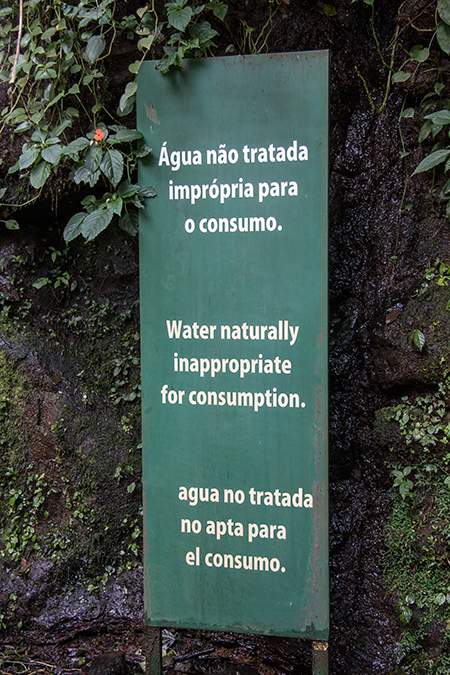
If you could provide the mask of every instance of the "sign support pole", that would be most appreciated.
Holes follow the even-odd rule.
[[[146,625],[144,629],[144,654],[146,661],[146,675],[161,675],[162,671],[161,644],[161,628]]]
[[[328,675],[329,671],[328,662],[328,642],[322,641],[313,641],[313,654],[312,671],[313,675]]]

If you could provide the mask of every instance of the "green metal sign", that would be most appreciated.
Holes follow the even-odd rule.
[[[188,61],[166,76],[156,71],[153,63],[144,63],[139,75],[138,125],[153,153],[140,166],[140,183],[154,186],[159,196],[149,201],[140,221],[141,308],[146,617],[148,624],[193,627],[328,639],[327,369],[327,186],[328,52],[307,52]]]

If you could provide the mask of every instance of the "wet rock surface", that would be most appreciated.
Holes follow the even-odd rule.
[[[450,222],[429,202],[426,176],[409,177],[424,154],[417,142],[419,123],[412,119],[403,129],[403,142],[410,155],[406,161],[399,156],[403,146],[397,129],[401,109],[423,94],[423,82],[408,92],[394,86],[380,115],[373,113],[355,67],[359,68],[378,104],[382,101],[386,79],[370,30],[370,10],[361,2],[335,1],[336,15],[327,16],[316,1],[290,0],[276,16],[268,44],[271,51],[331,48],[330,172],[330,534],[331,613],[330,672],[337,675],[390,673],[402,657],[400,619],[382,572],[384,529],[391,507],[389,492],[392,482],[386,463],[393,430],[382,423],[383,412],[393,408],[404,393],[434,389],[442,372],[440,362],[448,356],[449,313],[445,308],[450,297],[445,286],[429,289],[419,295],[425,269],[437,256],[450,260]],[[0,322],[0,350],[5,357],[0,390],[15,441],[0,433],[3,448],[9,447],[8,462],[18,471],[32,464],[37,474],[44,473],[48,516],[32,525],[47,544],[37,553],[31,539],[18,556],[12,554],[0,562],[0,612],[4,625],[0,635],[5,645],[27,644],[27,651],[51,665],[97,675],[142,672],[140,647],[143,637],[142,570],[132,545],[139,542],[139,406],[129,409],[123,399],[134,392],[116,384],[134,357],[133,335],[138,332],[138,260],[136,243],[106,232],[89,249],[89,261],[81,243],[64,256],[75,290],[63,293],[52,285],[38,290],[31,283],[53,273],[45,250],[51,245],[64,248],[57,230],[48,227],[53,211],[26,213],[19,234],[0,230],[0,289],[3,308],[10,307]],[[214,653],[184,661],[170,661],[166,673],[311,673],[311,644],[302,640],[183,631],[177,631],[172,653],[180,655],[213,648]],[[231,2],[229,24],[235,36],[241,34],[243,19],[261,29],[267,19],[258,2]],[[375,24],[383,50],[387,53],[400,2],[388,0],[376,3]],[[408,21],[419,16],[427,3],[409,0],[403,11],[404,39],[409,47],[418,39]],[[424,639],[430,655],[435,653],[443,634],[436,625]],[[415,327],[424,331],[427,346],[420,352],[409,339]],[[12,664],[4,663],[3,672],[23,672],[16,664],[25,658],[23,650]],[[122,362],[116,363],[106,346],[113,338]],[[96,661],[96,654],[120,650],[124,653]],[[31,504],[39,489],[37,477],[29,496]],[[0,540],[10,537],[12,532],[3,529]],[[37,216],[46,224],[36,227]]]

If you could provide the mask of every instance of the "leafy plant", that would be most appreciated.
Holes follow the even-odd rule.
[[[164,72],[187,56],[203,56],[214,47],[213,38],[218,34],[204,16],[209,15],[223,21],[227,11],[226,3],[216,0],[202,4],[197,0],[175,0],[165,3],[163,15],[158,16],[153,0],[137,10],[136,14],[119,17],[115,0],[82,0],[74,5],[60,0],[47,4],[39,0],[0,1],[0,80],[8,84],[9,103],[0,112],[0,133],[8,127],[24,140],[20,157],[8,174],[19,173],[19,181],[28,181],[34,193],[29,193],[19,204],[3,203],[11,209],[18,208],[37,199],[43,189],[55,175],[66,177],[69,169],[69,180],[78,185],[82,183],[97,191],[82,200],[83,209],[70,220],[63,234],[68,242],[80,234],[89,242],[116,218],[121,228],[133,236],[137,230],[137,209],[142,208],[146,199],[156,195],[151,187],[138,185],[135,177],[137,160],[150,152],[150,148],[139,144],[142,137],[139,132],[116,123],[116,117],[129,115],[133,109],[137,87],[136,77],[143,60],[158,51],[163,53],[156,67]],[[105,64],[119,35],[133,42],[140,58],[129,64],[130,79],[116,109],[111,111],[107,96],[108,82],[105,76]],[[18,228],[17,220],[10,218],[3,221],[8,229]],[[73,130],[75,122],[88,131],[77,137]],[[6,185],[0,189],[0,200],[13,191]]]
[[[437,393],[412,398],[404,397],[393,413],[393,418],[399,426],[402,440],[395,449],[396,456],[403,460],[393,467],[393,510],[386,529],[387,552],[384,561],[384,571],[386,579],[397,598],[396,606],[405,629],[403,640],[406,655],[410,654],[416,665],[422,656],[421,642],[426,635],[433,621],[443,626],[442,645],[449,636],[450,614],[450,587],[448,573],[448,565],[450,533],[450,455],[448,448],[450,433],[448,405],[450,386],[447,376],[440,384]],[[422,671],[428,673],[447,672],[444,666],[448,665],[448,651],[446,647],[434,661],[424,653],[426,668]]]

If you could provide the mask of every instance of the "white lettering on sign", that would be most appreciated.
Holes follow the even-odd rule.
[[[294,346],[299,334],[299,325],[291,325],[289,320],[281,319],[276,324],[268,325],[252,325],[247,322],[239,324],[221,324],[219,330],[221,340],[251,340],[288,341],[290,346]],[[189,340],[194,339],[213,340],[216,336],[217,325],[205,324],[200,324],[197,322],[189,323],[185,323],[181,320],[176,319],[174,320],[166,320],[167,336],[171,339],[180,339]]]

